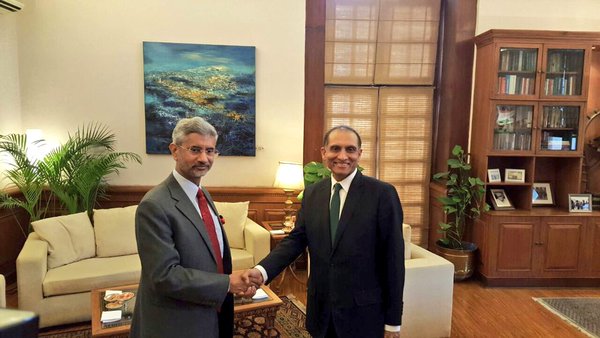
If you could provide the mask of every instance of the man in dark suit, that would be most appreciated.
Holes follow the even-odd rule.
[[[310,275],[308,283],[306,326],[310,334],[316,337],[368,338],[373,337],[399,337],[403,307],[404,267],[404,243],[402,233],[403,211],[395,188],[391,185],[363,175],[356,169],[362,153],[360,136],[353,128],[339,125],[326,133],[321,151],[323,161],[332,172],[331,179],[323,180],[306,188],[294,230],[264,259],[254,269],[248,270],[247,275],[256,283],[269,282],[281,272],[308,247],[310,258]]]
[[[249,283],[248,279],[242,280],[242,272],[232,272],[231,254],[226,235],[219,220],[218,213],[208,192],[200,186],[201,178],[208,173],[218,153],[216,149],[217,133],[212,125],[198,117],[180,120],[173,131],[173,142],[169,146],[176,168],[169,177],[146,194],[137,208],[135,229],[139,255],[142,267],[130,337],[148,338],[189,337],[233,337],[233,293],[253,294],[255,290]]]

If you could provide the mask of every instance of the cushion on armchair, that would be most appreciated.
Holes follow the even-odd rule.
[[[32,227],[39,237],[48,243],[48,268],[52,269],[60,266],[95,256],[96,250],[94,236],[94,231],[86,212],[79,213],[42,219],[31,223]]]
[[[95,209],[93,216],[94,229],[96,240],[96,251],[98,257],[112,257],[133,254],[137,253],[137,246],[135,232],[135,214],[137,209],[137,205],[121,208]]]
[[[214,202],[219,213],[225,221],[224,228],[231,248],[241,249],[245,249],[244,233],[244,229],[248,213],[249,200],[244,202]]]

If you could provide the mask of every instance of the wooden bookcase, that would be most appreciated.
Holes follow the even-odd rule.
[[[569,194],[582,193],[582,173],[585,118],[598,106],[600,65],[600,33],[510,30],[490,30],[474,38],[477,48],[474,101],[470,151],[474,174],[486,182],[486,198],[492,206],[492,191],[503,190],[514,210],[491,210],[473,225],[473,239],[480,247],[479,273],[489,285],[591,285],[600,282],[600,270],[595,262],[600,258],[600,212],[569,213]],[[541,206],[534,204],[533,183],[546,183],[550,185],[553,204]],[[506,182],[506,169],[517,169],[524,173],[518,182]],[[489,182],[488,169],[500,169],[501,181]]]

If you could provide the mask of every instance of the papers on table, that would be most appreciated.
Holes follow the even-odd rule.
[[[281,235],[285,234],[284,230],[271,230],[270,233],[273,234],[277,235]]]
[[[112,322],[116,321],[121,320],[122,316],[122,310],[113,310],[109,311],[103,311],[101,317],[101,322],[104,323]]]
[[[268,295],[266,293],[263,289],[259,288],[256,292],[254,296],[251,298],[254,300],[261,300],[268,299]]]

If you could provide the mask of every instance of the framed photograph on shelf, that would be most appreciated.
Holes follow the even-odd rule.
[[[549,183],[533,183],[532,190],[532,205],[536,206],[537,205],[554,205],[553,198],[551,188]]]
[[[569,212],[592,212],[592,194],[569,194]]]
[[[504,189],[490,189],[491,199],[492,205],[495,211],[496,210],[510,210],[515,209],[505,192]]]
[[[505,169],[505,182],[520,183],[525,183],[525,169]]]
[[[500,171],[499,169],[488,169],[488,182],[493,183],[497,182],[501,182],[501,178]]]

